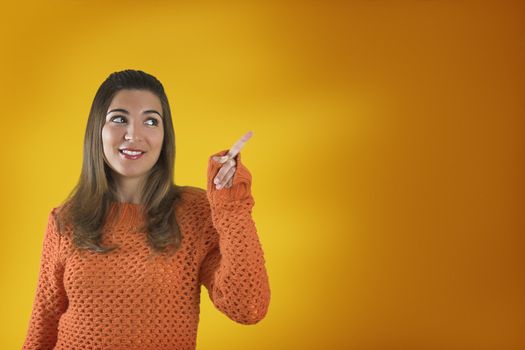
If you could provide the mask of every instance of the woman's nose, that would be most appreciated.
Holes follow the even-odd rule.
[[[137,140],[142,138],[140,125],[138,125],[138,122],[130,122],[128,125],[126,132],[125,139],[130,140],[130,139]]]

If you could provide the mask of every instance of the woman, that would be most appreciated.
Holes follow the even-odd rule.
[[[251,174],[241,162],[239,151],[252,134],[247,134],[229,150],[220,151],[209,158],[207,189],[189,186],[178,186],[173,183],[175,150],[175,140],[169,104],[162,85],[154,76],[138,70],[124,70],[110,75],[98,89],[91,107],[85,135],[82,171],[78,184],[61,205],[51,210],[43,242],[38,283],[24,349],[195,349],[199,316],[200,286],[204,284],[215,307],[231,319],[242,324],[255,324],[265,317],[269,306],[270,292],[263,252],[251,214],[254,200],[251,194]]]

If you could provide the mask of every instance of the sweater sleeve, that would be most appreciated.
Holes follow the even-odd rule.
[[[202,262],[199,273],[200,282],[206,286],[209,295],[215,307],[231,319],[242,324],[255,324],[264,318],[268,310],[270,299],[270,289],[263,251],[252,216],[252,208],[254,204],[254,200],[251,194],[251,175],[247,168],[240,162],[240,152],[236,157],[236,171],[234,175],[232,187],[216,190],[213,180],[222,165],[210,157],[208,169],[207,198],[207,210],[210,214],[204,228],[204,234],[205,240],[203,244],[207,252]],[[228,150],[224,150],[214,155],[225,155]]]
[[[55,217],[55,207],[48,216],[48,221],[43,241],[40,262],[39,276],[35,295],[27,334],[23,346],[23,350],[36,349],[42,350],[47,349],[53,349],[57,340],[58,326],[58,321],[67,308],[68,302],[63,283],[64,265],[60,258],[59,252],[61,239],[58,233]]]

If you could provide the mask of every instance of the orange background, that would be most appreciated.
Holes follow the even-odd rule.
[[[267,317],[255,326],[238,325],[220,313],[203,293],[197,349],[520,349],[525,348],[524,203],[524,154],[525,4],[517,1],[347,1],[343,2],[263,1],[252,2],[84,1],[17,1],[5,5],[0,16],[2,135],[0,226],[4,242],[0,250],[2,315],[0,321],[0,349],[20,348],[27,330],[36,285],[43,234],[49,210],[61,202],[77,182],[81,166],[83,137],[89,109],[97,88],[111,72],[128,68],[144,70],[162,80],[170,101],[176,133],[176,184],[205,187],[207,156],[231,145],[249,129],[255,133],[243,150],[243,160],[253,175],[254,217],[265,254],[273,296]]]

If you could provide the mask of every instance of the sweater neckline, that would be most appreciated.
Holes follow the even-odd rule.
[[[128,202],[110,201],[110,217],[109,221],[111,222],[112,226],[116,226],[121,228],[136,229],[144,220],[144,213],[145,205]]]
[[[138,207],[142,206],[143,208],[144,204],[140,204],[129,202],[124,202],[114,201],[109,202],[113,205],[122,206]]]

